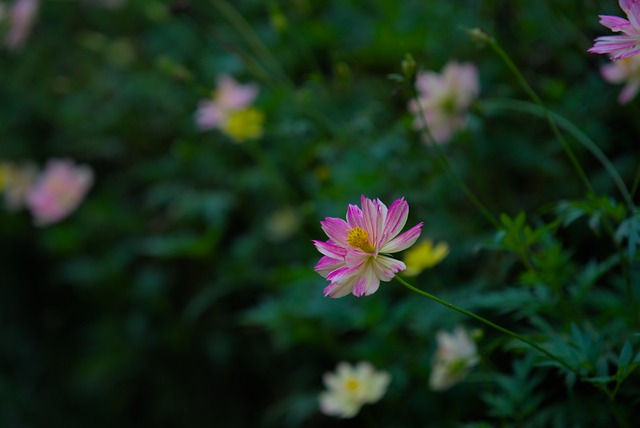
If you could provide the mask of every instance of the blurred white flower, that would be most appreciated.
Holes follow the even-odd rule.
[[[357,415],[363,405],[374,403],[382,398],[391,380],[390,376],[387,372],[375,371],[374,367],[368,362],[360,362],[355,367],[346,362],[339,362],[335,373],[326,373],[323,379],[327,390],[320,395],[320,410],[325,414],[342,418],[351,418]]]
[[[413,99],[409,104],[409,109],[414,115],[414,128],[420,130],[424,129],[426,120],[429,131],[437,143],[445,143],[449,141],[455,131],[466,126],[467,118],[467,112],[471,104],[477,97],[480,91],[478,73],[476,67],[471,63],[459,63],[451,60],[444,68],[440,74],[432,71],[428,71],[419,73],[415,83],[420,105]]]
[[[461,327],[457,327],[453,335],[441,329],[437,334],[438,347],[432,361],[432,371],[429,381],[429,385],[432,390],[439,391],[445,390],[464,379],[472,367],[479,363],[476,345],[465,329]]]

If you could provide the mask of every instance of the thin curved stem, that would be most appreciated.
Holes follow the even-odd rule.
[[[632,187],[631,192],[632,195],[635,195],[638,189],[638,187],[640,184],[640,167],[639,167],[636,173]]]
[[[535,103],[543,109],[545,117],[555,137],[561,145],[581,180],[588,191],[595,194],[592,186],[586,174],[569,145],[559,130],[549,111],[540,98],[524,77],[518,68],[505,51],[504,51],[493,37],[487,37],[483,40],[489,44],[503,61],[507,67],[515,76],[518,82],[523,89]]]
[[[569,120],[558,114],[550,111],[541,106],[525,101],[509,99],[500,99],[496,100],[484,100],[478,102],[481,107],[488,107],[488,109],[503,109],[527,113],[544,118],[549,115],[558,126],[566,131],[570,134],[580,143],[595,156],[603,166],[617,187],[624,200],[631,209],[634,206],[631,195],[626,185],[617,170],[601,149],[596,145],[594,141]]]
[[[273,55],[265,44],[256,33],[252,26],[246,20],[230,3],[224,0],[210,0],[212,3],[236,29],[242,36],[257,56],[270,66],[271,70],[275,72],[289,85],[291,85],[291,81],[289,77],[281,66],[279,62]]]
[[[418,108],[418,113],[424,126],[423,130],[429,141],[429,145],[433,148],[442,164],[454,179],[467,197],[491,224],[498,229],[502,227],[498,221],[477,197],[469,188],[455,170],[440,145],[436,140],[431,132],[429,125],[426,120],[426,117],[416,89],[414,85],[411,85],[412,95],[415,102]]]
[[[410,290],[416,293],[429,298],[449,308],[473,318],[489,326],[522,342],[527,344],[560,364],[568,370],[574,373],[580,377],[578,370],[573,367],[561,358],[531,340],[480,316],[472,312],[452,304],[429,293],[415,287],[407,282],[399,276],[395,278],[402,284]]]

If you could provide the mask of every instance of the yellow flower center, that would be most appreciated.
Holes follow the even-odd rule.
[[[359,385],[358,379],[350,378],[345,381],[345,387],[347,390],[352,392],[358,389]]]
[[[347,231],[347,236],[346,240],[349,245],[355,248],[359,248],[366,252],[372,252],[375,250],[369,242],[369,236],[367,231],[358,226],[355,227]]]
[[[256,139],[261,137],[263,132],[264,114],[258,109],[251,107],[231,113],[225,122],[222,124],[221,129],[235,141],[240,142],[250,139]]]

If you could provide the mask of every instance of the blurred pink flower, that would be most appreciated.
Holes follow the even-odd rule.
[[[617,84],[622,83],[626,83],[619,95],[618,100],[621,104],[625,104],[631,101],[636,95],[640,87],[640,56],[635,56],[606,64],[601,67],[601,73],[604,79],[611,83]]]
[[[10,10],[8,15],[9,23],[9,28],[5,38],[5,45],[10,49],[17,49],[21,47],[30,33],[39,7],[39,0],[16,0]]]
[[[53,159],[48,161],[46,166],[27,195],[27,205],[35,219],[36,225],[46,225],[60,221],[77,208],[93,182],[93,172],[88,166],[76,166],[72,161],[65,159]]]
[[[599,15],[601,24],[606,27],[615,32],[622,32],[622,35],[604,36],[596,38],[594,46],[587,50],[588,52],[600,54],[610,54],[611,60],[617,60],[631,57],[640,53],[640,0],[620,0],[619,4],[621,8],[626,14],[628,19],[607,15]]]
[[[213,95],[213,99],[201,101],[195,115],[196,124],[200,130],[209,130],[215,128],[220,128],[227,120],[232,113],[242,110],[250,106],[257,96],[259,88],[254,84],[239,85],[232,77],[222,73],[217,79],[217,87]]]
[[[471,104],[477,97],[479,93],[479,81],[477,69],[473,64],[451,61],[444,68],[441,74],[430,71],[419,73],[416,79],[416,88],[418,93],[419,105],[415,99],[409,103],[409,109],[414,115],[414,129],[423,130],[426,122],[432,137],[439,143],[447,143],[451,138],[454,131],[463,128],[467,121],[467,111]]]
[[[409,208],[404,198],[397,199],[388,209],[379,199],[373,200],[367,198],[363,195],[361,199],[362,210],[354,205],[349,205],[346,220],[327,217],[321,224],[323,230],[330,239],[326,241],[313,241],[315,246],[323,256],[315,267],[315,271],[331,282],[324,290],[324,295],[334,298],[342,297],[350,293],[358,297],[373,294],[379,287],[380,281],[390,282],[397,272],[405,270],[407,266],[402,262],[386,255],[398,252],[408,248],[415,243],[421,233],[422,222],[398,236],[407,221]]]

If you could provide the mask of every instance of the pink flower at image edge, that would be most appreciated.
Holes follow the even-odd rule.
[[[29,191],[27,197],[27,205],[33,216],[36,224],[41,226],[57,222],[65,218],[78,207],[93,182],[93,172],[88,166],[77,166],[70,160],[53,159],[49,161],[33,186]]]
[[[619,0],[620,8],[626,13],[628,20],[617,16],[603,15],[599,15],[600,19],[600,24],[608,28],[614,32],[622,32],[623,34],[617,35],[597,37],[593,46],[587,52],[599,54],[610,54],[612,60],[618,60],[631,57],[640,53],[640,0]]]
[[[324,290],[325,296],[336,298],[345,296],[351,293],[357,297],[373,294],[379,287],[380,281],[388,282],[392,280],[397,272],[403,271],[407,268],[402,261],[387,256],[406,249],[416,242],[421,233],[422,222],[402,234],[398,234],[406,224],[409,209],[408,204],[403,198],[394,201],[389,208],[378,199],[372,200],[362,195],[361,200],[362,209],[350,203],[345,219],[327,217],[321,223],[322,229],[330,239],[326,241],[313,241],[315,246],[323,256],[315,267],[315,271],[331,282]]]

